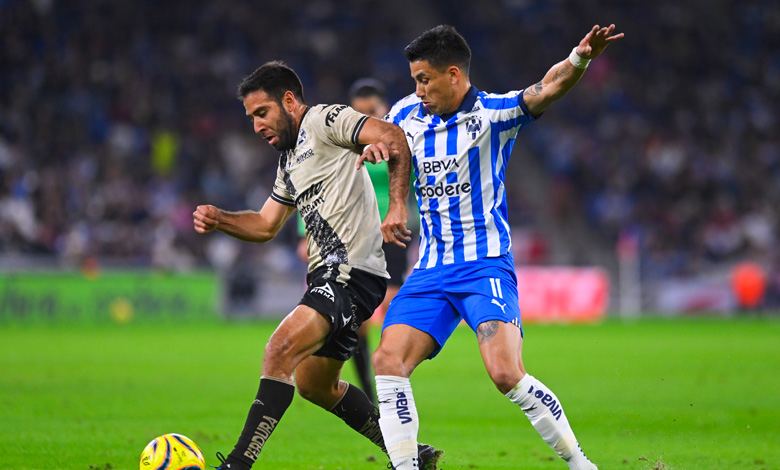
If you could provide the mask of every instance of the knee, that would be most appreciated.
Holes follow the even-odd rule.
[[[396,354],[380,346],[380,347],[376,349],[372,357],[372,364],[374,369],[375,375],[410,376],[413,369],[404,364],[402,356],[398,354]]]
[[[372,355],[372,365],[376,375],[390,375],[389,372],[394,368],[391,362],[396,362],[390,353],[389,355],[381,346],[376,349]]]
[[[285,340],[277,341],[271,340],[266,345],[263,356],[262,363],[263,363],[262,370],[263,375],[268,375],[281,378],[292,381],[293,374],[295,366],[292,348],[290,342]]]
[[[324,400],[323,398],[325,394],[321,387],[317,387],[312,384],[304,382],[297,382],[296,387],[298,394],[303,398],[321,407]]]
[[[488,367],[488,374],[498,390],[503,394],[505,394],[512,390],[522,378],[521,373],[510,368],[498,367]]]
[[[423,361],[433,353],[436,347],[436,342],[429,334],[406,325],[392,325],[383,331],[382,338],[378,347],[372,356],[372,362],[376,375],[387,375],[403,377],[410,377],[415,368]]]
[[[274,362],[280,362],[284,357],[289,357],[292,351],[292,342],[285,338],[277,338],[276,336],[272,336],[269,340],[265,347],[263,359]]]
[[[300,380],[296,382],[296,388],[299,395],[308,401],[324,409],[329,410],[338,402],[341,396],[339,389],[338,384],[333,385],[311,382],[304,380]]]

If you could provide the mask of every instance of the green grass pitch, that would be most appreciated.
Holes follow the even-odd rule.
[[[0,469],[136,469],[143,446],[157,435],[175,431],[195,439],[211,464],[216,465],[215,452],[230,452],[258,386],[262,348],[277,322],[168,324],[157,325],[69,326],[0,326]],[[597,325],[563,326],[526,325],[524,358],[527,369],[557,393],[583,449],[601,469],[750,470],[780,470],[780,319],[749,318],[617,321],[613,320]],[[483,368],[471,330],[460,327],[439,357],[420,366],[412,378],[421,423],[420,440],[446,450],[442,469],[566,469],[538,436],[520,410],[495,390]],[[381,469],[387,464],[384,455],[332,415],[297,397],[264,449],[256,468],[316,470],[321,469]],[[352,382],[354,368],[348,363],[343,376]],[[379,332],[374,330],[372,346],[376,346]]]

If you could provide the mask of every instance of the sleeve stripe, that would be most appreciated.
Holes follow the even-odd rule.
[[[356,145],[358,144],[358,137],[362,128],[369,117],[368,116],[364,116],[358,123],[355,128],[352,135],[352,143]]]
[[[517,97],[518,105],[522,110],[523,114],[529,117],[531,122],[537,119],[544,113],[539,114],[539,116],[535,116],[529,111],[525,102],[524,101],[523,96],[525,89],[524,89],[519,92]]]
[[[292,199],[288,199],[278,195],[272,191],[271,195],[271,199],[281,204],[293,207],[296,207],[294,202]]]

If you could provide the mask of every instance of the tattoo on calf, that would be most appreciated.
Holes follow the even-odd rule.
[[[493,338],[496,334],[498,329],[499,323],[497,320],[491,320],[483,323],[478,326],[477,331],[478,340],[481,345]]]

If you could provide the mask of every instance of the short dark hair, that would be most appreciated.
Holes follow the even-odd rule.
[[[248,95],[256,91],[261,90],[280,103],[283,96],[286,91],[291,91],[297,100],[302,103],[305,103],[304,99],[302,82],[294,70],[281,61],[271,61],[262,65],[249,75],[244,78],[238,87],[237,93],[238,99],[243,100]]]
[[[348,93],[350,100],[357,98],[364,98],[376,96],[383,101],[386,99],[386,90],[384,84],[379,80],[372,78],[362,78],[354,82],[350,88]]]
[[[452,65],[457,65],[468,77],[471,57],[471,50],[466,41],[456,30],[453,26],[445,25],[440,25],[426,31],[410,43],[403,51],[409,63],[423,60],[428,61],[430,65],[440,70]]]

